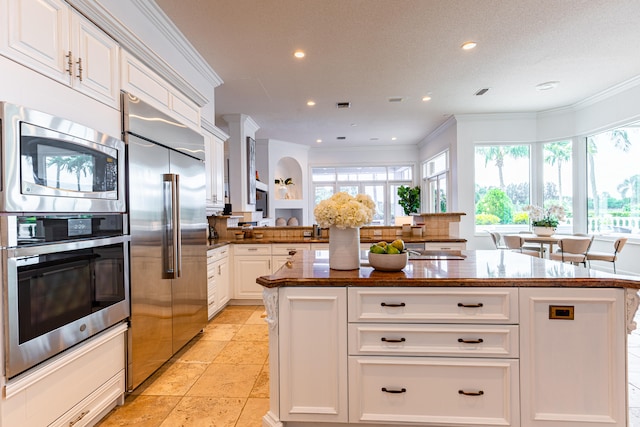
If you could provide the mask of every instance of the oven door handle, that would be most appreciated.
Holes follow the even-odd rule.
[[[163,251],[165,254],[163,277],[171,279],[180,277],[181,264],[180,260],[181,252],[180,247],[181,239],[179,213],[179,178],[177,174],[163,174],[163,182],[165,193],[165,217],[166,223],[164,228],[165,234],[166,250]]]

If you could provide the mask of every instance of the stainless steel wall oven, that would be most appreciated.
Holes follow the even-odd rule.
[[[4,362],[4,375],[11,379],[98,333],[127,319],[130,313],[129,294],[129,254],[130,242],[124,182],[125,157],[124,142],[70,121],[8,103],[0,103],[0,116],[2,147],[0,182],[0,254],[3,298],[2,311]]]

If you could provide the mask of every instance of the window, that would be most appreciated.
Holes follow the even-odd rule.
[[[397,215],[403,215],[402,208],[398,205],[397,188],[401,185],[413,185],[413,166],[407,165],[394,166],[346,167],[312,167],[312,181],[314,197],[314,207],[322,200],[329,198],[336,192],[344,191],[352,195],[360,193],[369,195],[376,204],[376,211],[372,225],[393,225]]]
[[[573,214],[573,174],[572,143],[568,140],[543,144],[543,155],[544,159],[543,168],[543,206],[547,208],[552,205],[558,205],[564,207],[566,214],[566,220],[559,224],[558,231],[561,232],[572,233],[571,225]]]
[[[448,151],[442,153],[423,163],[423,176],[424,183],[423,188],[427,188],[426,195],[426,207],[425,212],[434,213],[447,212],[447,187],[449,170]]]
[[[531,149],[529,144],[522,145],[481,145],[475,147],[475,212],[476,230],[486,230],[498,227],[514,230],[528,228],[528,214],[522,208],[530,203],[530,175]]]
[[[640,129],[639,124],[634,124],[587,137],[586,149],[587,153],[588,193],[587,205],[588,231],[592,233],[640,233],[640,172],[637,165],[640,158]]]

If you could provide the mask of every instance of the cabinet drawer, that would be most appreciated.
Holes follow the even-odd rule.
[[[272,255],[289,255],[291,251],[299,252],[298,251],[310,250],[310,244],[272,244]]]
[[[208,264],[213,263],[220,260],[228,257],[229,255],[229,247],[226,246],[224,247],[208,250],[207,255],[207,262]]]
[[[518,325],[445,325],[437,324],[433,325],[419,324],[349,324],[349,355],[390,355],[423,356],[502,357],[518,358]]]
[[[349,303],[348,314],[349,322],[376,322],[431,323],[435,322],[450,323],[503,323],[516,324],[518,320],[518,288],[449,288],[349,288]]]
[[[425,250],[466,250],[466,243],[462,242],[427,242],[423,245]]]
[[[234,247],[234,255],[271,255],[271,245],[267,244],[235,244]]]
[[[349,419],[350,423],[367,422],[404,423],[431,423],[438,426],[455,425],[498,425],[519,426],[518,389],[518,361],[510,359],[482,359],[349,357]]]

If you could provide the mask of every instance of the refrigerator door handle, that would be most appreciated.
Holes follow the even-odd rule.
[[[177,174],[163,174],[163,189],[165,193],[164,215],[166,223],[164,228],[165,232],[164,239],[166,243],[166,248],[162,251],[165,255],[163,277],[165,278],[172,279],[180,277],[181,264],[180,259],[181,254],[180,247],[181,243],[179,213],[179,180]]]

